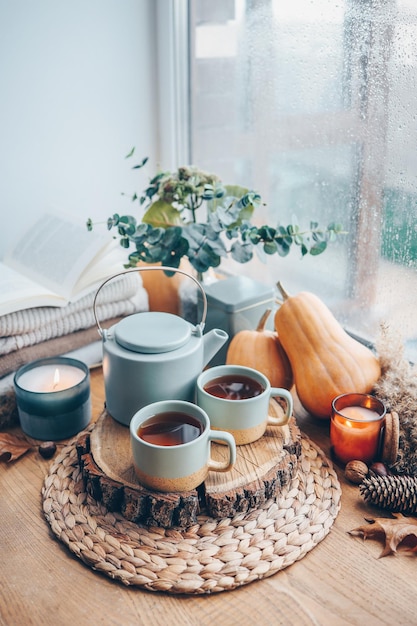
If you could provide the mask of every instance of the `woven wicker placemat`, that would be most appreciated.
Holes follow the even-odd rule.
[[[141,526],[127,520],[117,513],[112,513],[86,493],[77,460],[75,439],[65,447],[52,463],[42,489],[43,509],[53,533],[76,556],[93,569],[127,585],[176,594],[205,594],[229,590],[272,575],[292,564],[303,557],[327,536],[340,508],[341,489],[334,469],[321,450],[307,437],[302,435],[302,455],[297,473],[289,485],[284,488],[276,501],[269,501],[260,509],[233,517],[217,520],[201,515],[197,524],[185,530],[167,529]]]

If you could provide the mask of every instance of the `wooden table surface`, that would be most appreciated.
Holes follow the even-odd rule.
[[[52,534],[42,512],[41,489],[50,462],[43,460],[35,450],[13,463],[0,465],[0,624],[8,626],[115,625],[223,625],[332,625],[417,625],[417,556],[389,556],[379,559],[382,543],[353,537],[346,532],[364,523],[364,517],[376,517],[378,512],[364,504],[356,487],[348,484],[338,469],[342,490],[342,508],[328,536],[301,560],[272,576],[231,591],[201,596],[178,596],[127,587],[95,572],[72,555]],[[328,424],[304,416],[297,418],[300,428],[329,455]],[[93,420],[102,412],[104,393],[101,369],[92,371]]]

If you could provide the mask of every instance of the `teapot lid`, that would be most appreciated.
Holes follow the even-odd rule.
[[[160,353],[172,351],[181,347],[189,341],[192,328],[188,322],[181,318],[173,314],[161,312],[141,312],[127,317],[118,323],[115,328],[115,338],[117,343],[123,347],[134,352],[147,353]]]

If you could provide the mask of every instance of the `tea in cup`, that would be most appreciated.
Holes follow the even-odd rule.
[[[209,415],[211,427],[215,430],[230,432],[233,436],[237,445],[244,445],[255,441],[263,436],[268,425],[279,426],[286,425],[293,411],[293,399],[290,392],[286,389],[272,387],[267,377],[255,369],[237,365],[221,365],[206,370],[197,378],[197,404]],[[269,415],[269,403],[272,398],[284,399],[286,403],[286,408],[283,415],[279,417]]]
[[[138,411],[130,421],[130,436],[134,467],[139,481],[149,489],[165,492],[180,492],[192,490],[204,481],[209,471],[228,472],[236,461],[236,448],[234,439],[230,433],[211,430],[209,418],[204,410],[196,405],[187,401],[167,400],[147,405]],[[211,444],[213,440],[220,441],[230,447],[227,461],[216,461],[211,458]]]

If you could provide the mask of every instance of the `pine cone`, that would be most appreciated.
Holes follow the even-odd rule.
[[[359,487],[360,492],[366,502],[391,511],[412,514],[417,513],[417,477],[406,475],[390,475],[386,476],[372,475],[363,480]]]

